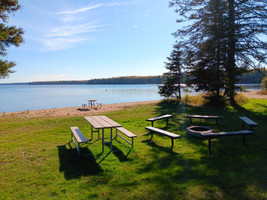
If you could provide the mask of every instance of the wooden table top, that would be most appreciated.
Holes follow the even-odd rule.
[[[114,121],[106,116],[91,116],[87,117],[84,117],[84,119],[90,123],[93,127],[97,129],[110,128],[120,127],[122,126],[118,123]]]

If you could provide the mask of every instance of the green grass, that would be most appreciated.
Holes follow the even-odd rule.
[[[94,140],[82,149],[82,153],[88,153],[92,155],[85,157],[78,157],[76,150],[70,140],[70,126],[78,126],[86,136],[90,137],[90,125],[81,117],[47,118],[0,118],[0,134],[1,138],[0,149],[0,199],[122,199],[241,199],[267,199],[267,100],[249,100],[246,104],[236,107],[217,108],[197,107],[175,104],[158,104],[146,105],[104,114],[116,121],[137,135],[133,150],[126,142],[119,138],[114,141],[113,145],[117,152],[110,152],[109,147],[105,145],[105,150],[102,154],[101,141],[96,139],[98,134],[94,134]],[[213,140],[212,145],[212,156],[208,152],[207,141],[187,136],[185,130],[189,123],[188,119],[182,117],[186,114],[200,114],[223,115],[224,119],[220,121],[217,128],[214,121],[206,121],[196,120],[194,124],[200,124],[212,127],[217,131],[241,130],[241,123],[237,116],[245,115],[260,124],[255,129],[255,134],[247,137],[247,146],[243,146],[241,137],[229,137]],[[169,138],[155,134],[151,143],[150,135],[144,128],[150,124],[146,119],[171,112],[174,116],[166,128],[164,120],[155,122],[154,126],[182,135],[181,139],[175,139],[173,153],[170,149],[171,143]]]

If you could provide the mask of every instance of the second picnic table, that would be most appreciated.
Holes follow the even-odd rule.
[[[92,109],[93,105],[95,105],[95,102],[98,100],[92,99],[88,99],[90,100],[86,100],[88,101],[88,104]]]
[[[112,139],[113,141],[112,133],[112,129],[115,128],[120,127],[122,126],[118,123],[114,121],[106,116],[87,116],[89,117],[84,117],[85,120],[91,124],[91,141],[93,138],[93,133],[96,132],[98,133],[98,138],[101,139],[102,139],[102,153],[104,150],[104,144],[109,143],[111,151],[112,151]],[[106,129],[109,128],[110,130],[110,140],[109,142],[105,142],[104,139],[104,129]],[[98,131],[101,130],[102,130],[102,138],[99,137],[100,132]],[[92,130],[95,129],[96,129],[96,131]]]

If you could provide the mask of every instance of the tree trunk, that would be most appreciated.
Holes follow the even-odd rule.
[[[235,1],[233,0],[228,0],[229,6],[229,22],[228,45],[228,53],[227,72],[227,91],[226,89],[228,98],[229,96],[230,103],[231,105],[235,105],[236,103],[234,98],[235,94],[235,89],[236,75],[235,56],[236,49],[235,48],[235,11],[234,7]]]

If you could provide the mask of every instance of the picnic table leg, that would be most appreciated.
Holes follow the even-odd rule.
[[[78,152],[78,156],[80,156],[81,152],[80,151],[80,143],[78,143],[78,150],[77,148]]]
[[[173,150],[173,138],[171,138],[171,142],[172,146],[171,145],[171,150]]]
[[[89,141],[93,140],[93,126],[91,124],[91,139],[90,137]]]
[[[242,128],[244,131],[244,124],[246,123],[242,122]]]
[[[149,131],[151,132],[151,136],[150,141],[152,141],[153,135],[153,131]]]
[[[154,121],[151,121],[152,125],[153,128],[153,125]]]
[[[190,116],[189,120],[190,118],[190,127],[192,123],[192,118]]]
[[[134,142],[133,138],[134,139],[132,136],[132,144],[131,145],[133,149]]]
[[[102,152],[104,152],[104,129],[102,129]]]
[[[115,139],[116,139],[118,134],[118,130],[116,128],[116,134],[114,138]]]
[[[112,152],[112,138],[113,140],[112,133],[112,127],[110,130],[110,149]]]
[[[168,119],[170,118],[166,118],[166,126],[168,126]]]

